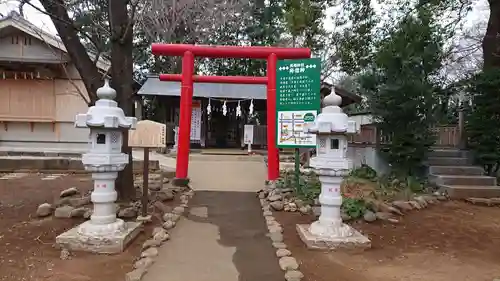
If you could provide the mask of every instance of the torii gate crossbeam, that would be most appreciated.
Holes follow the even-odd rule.
[[[299,59],[310,58],[311,53],[309,48],[290,48],[268,47],[244,46],[212,46],[181,44],[152,44],[152,54],[159,56],[182,56],[181,92],[179,124],[179,136],[176,169],[176,179],[188,179],[188,170],[191,123],[193,88],[193,81],[203,82],[222,83],[261,84],[267,83],[267,136],[268,158],[268,180],[276,180],[279,176],[279,155],[276,145],[276,67],[278,59]],[[267,77],[194,76],[194,57],[221,58],[240,58],[263,59],[267,59]],[[168,74],[162,77],[169,81],[178,81],[176,76],[169,76]]]

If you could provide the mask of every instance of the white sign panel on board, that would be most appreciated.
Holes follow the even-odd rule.
[[[201,140],[201,124],[202,120],[201,119],[202,115],[201,106],[201,102],[199,101],[193,100],[192,107],[192,114],[191,125],[190,140],[199,141]]]
[[[253,134],[254,130],[254,125],[244,125],[244,143],[247,144],[253,144],[253,140],[254,138]]]
[[[148,120],[142,120],[138,122],[135,130],[130,130],[129,133],[128,145],[131,147],[158,148],[165,147],[166,143],[166,125],[164,124]]]
[[[308,132],[308,128],[313,124],[317,114],[317,111],[313,110],[306,110],[302,111],[278,111],[277,114],[278,118],[277,127],[277,137],[278,141],[277,144],[281,147],[314,147],[316,144],[316,135]]]

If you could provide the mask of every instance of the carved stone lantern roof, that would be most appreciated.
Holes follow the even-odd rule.
[[[109,82],[106,78],[104,86],[97,90],[97,95],[99,99],[96,101],[95,105],[90,107],[87,113],[83,114],[79,114],[76,116],[75,127],[82,128],[96,128],[119,129],[117,128],[135,129],[137,123],[137,119],[133,117],[126,117],[123,110],[118,105],[114,99],[116,96],[116,91],[109,86]]]
[[[309,133],[322,134],[339,134],[354,133],[356,129],[355,128],[355,124],[353,121],[349,121],[347,114],[344,113],[340,107],[342,103],[342,98],[338,95],[337,95],[333,89],[330,94],[326,96],[323,100],[323,107],[320,114],[318,114],[316,121],[308,129]]]

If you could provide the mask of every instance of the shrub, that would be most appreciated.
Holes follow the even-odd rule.
[[[377,173],[374,169],[369,166],[365,164],[362,164],[361,167],[353,169],[349,174],[350,177],[352,177],[370,180],[375,180],[377,177]]]
[[[359,218],[363,216],[367,208],[366,203],[363,199],[356,198],[352,198],[347,196],[343,196],[343,201],[341,207],[347,215],[353,219],[355,219]]]

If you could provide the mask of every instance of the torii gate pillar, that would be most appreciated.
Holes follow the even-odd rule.
[[[268,180],[276,180],[279,176],[279,153],[276,147],[276,67],[278,59],[300,59],[309,58],[311,54],[310,49],[304,48],[282,48],[274,47],[238,46],[210,46],[182,44],[152,44],[152,54],[160,56],[182,56],[181,98],[180,103],[179,130],[179,137],[176,168],[176,178],[179,180],[188,180],[188,170],[190,143],[191,120],[192,108],[194,63],[194,57],[221,58],[240,58],[263,59],[267,59],[267,133],[268,167]],[[211,77],[212,82],[216,82],[219,80],[224,83],[226,77]],[[255,80],[262,79],[261,77],[248,77],[250,82],[254,78]]]

